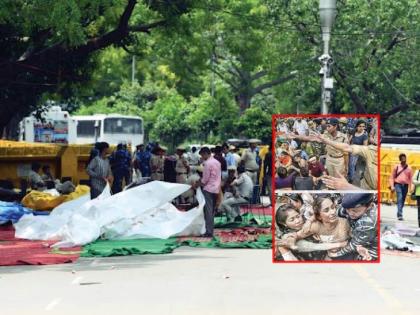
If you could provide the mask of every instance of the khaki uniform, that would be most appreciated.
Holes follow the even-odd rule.
[[[259,166],[258,165],[256,161],[257,155],[256,150],[252,151],[251,150],[250,148],[244,150],[242,154],[241,159],[244,163],[244,165],[247,175],[251,178],[254,185],[257,183],[258,173]]]
[[[176,155],[176,164],[175,168],[176,174],[176,182],[178,183],[185,184],[187,179],[189,166],[187,159],[183,156],[179,157],[180,156]]]
[[[326,150],[327,154],[325,167],[327,170],[329,175],[334,177],[338,177],[338,173],[346,177],[346,167],[345,162],[344,155],[342,151],[337,149],[330,145],[326,145]],[[346,143],[346,136],[342,133],[338,131],[335,137],[327,132],[323,134],[323,137],[335,142],[342,143]]]
[[[352,150],[352,154],[358,155],[364,158],[366,162],[366,168],[361,181],[361,188],[369,190],[377,190],[377,182],[378,178],[377,169],[377,146],[373,145],[366,146],[364,145],[351,145]]]
[[[153,154],[150,160],[151,175],[151,179],[153,180],[157,180],[162,181],[164,180],[164,173],[163,175],[164,167],[164,158],[165,157]]]

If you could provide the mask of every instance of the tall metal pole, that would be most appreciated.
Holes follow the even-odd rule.
[[[136,59],[134,54],[132,57],[132,68],[131,71],[132,69],[131,73],[132,75],[131,82],[132,80],[132,85],[134,85],[135,79],[135,67]]]
[[[333,79],[331,76],[331,68],[333,60],[329,53],[329,46],[331,35],[332,28],[334,23],[337,12],[336,7],[336,0],[320,0],[319,8],[323,45],[323,54],[319,58],[321,65],[321,69],[319,73],[322,77],[321,88],[322,93],[321,110],[321,114],[327,114],[329,110],[329,106],[331,102],[331,98],[333,87]]]

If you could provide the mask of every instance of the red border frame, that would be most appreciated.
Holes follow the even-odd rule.
[[[381,145],[380,140],[380,133],[381,123],[379,114],[273,114],[272,117],[272,187],[272,197],[271,195],[272,207],[272,263],[277,264],[310,264],[317,263],[326,264],[347,263],[375,264],[381,262],[380,235],[380,227],[381,223],[380,216],[381,198],[380,191],[380,149]],[[376,118],[378,123],[377,144],[378,148],[377,153],[377,198],[378,202],[377,207],[378,209],[377,220],[378,256],[377,261],[357,261],[341,260],[325,261],[321,260],[307,261],[275,261],[275,207],[276,203],[275,192],[275,158],[276,120],[279,118],[298,118],[296,117],[307,118],[333,117],[338,118],[344,117],[355,118],[363,117],[372,118]]]

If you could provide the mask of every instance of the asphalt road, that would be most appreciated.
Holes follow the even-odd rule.
[[[420,259],[416,258],[382,255],[381,264],[271,264],[271,250],[229,249],[208,249],[181,247],[171,254],[89,259],[80,259],[77,263],[64,265],[0,267],[0,314],[10,315],[21,314],[70,314],[74,315],[137,314],[321,314],[418,314],[420,309]],[[382,206],[382,217],[387,224],[394,224],[394,207]],[[416,224],[416,208],[406,208],[406,224],[412,226]]]

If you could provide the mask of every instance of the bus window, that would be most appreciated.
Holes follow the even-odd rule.
[[[140,119],[124,118],[108,118],[104,119],[104,133],[125,134],[142,134],[142,122]]]
[[[78,120],[77,129],[77,135],[80,137],[94,137],[95,135],[95,120]],[[101,131],[100,124],[101,122],[99,121],[98,136],[100,136],[100,129]]]

